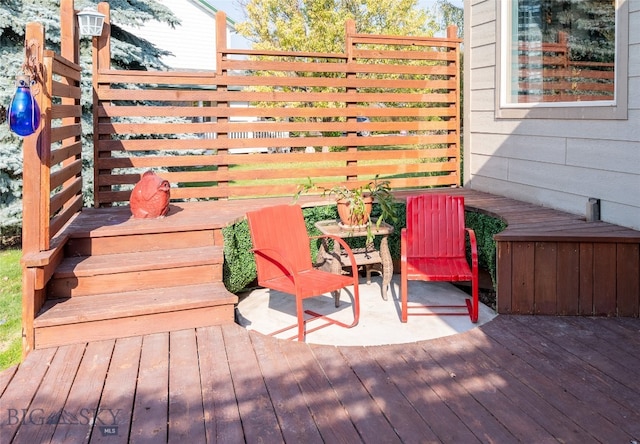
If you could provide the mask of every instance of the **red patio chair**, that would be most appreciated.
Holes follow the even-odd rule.
[[[464,208],[464,198],[460,196],[453,196],[441,194],[426,194],[418,196],[408,196],[406,208],[406,228],[401,229],[401,288],[402,322],[407,322],[407,315],[469,315],[474,324],[478,319],[478,261],[476,240],[474,231],[465,227]],[[438,281],[472,281],[472,300],[466,299],[466,305],[424,305],[408,303],[408,284],[409,280]],[[468,234],[471,250],[471,267],[468,262],[465,251],[465,230]],[[437,308],[451,311],[442,312],[424,310]]]
[[[352,252],[344,240],[335,236],[328,235],[309,237],[300,205],[278,205],[247,213],[248,221],[256,263],[258,282],[260,286],[290,294],[295,296],[298,333],[297,337],[298,341],[304,341],[306,333],[305,313],[311,315],[312,319],[323,318],[327,323],[308,331],[311,332],[332,324],[350,328],[358,324],[359,316],[359,305],[358,268]],[[310,246],[310,239],[331,238],[335,242],[339,242],[347,253],[351,263],[352,275],[335,274],[317,269],[312,266]],[[332,292],[335,299],[335,306],[339,306],[340,289],[353,284],[353,322],[349,325],[304,309],[302,300]],[[294,325],[272,333],[274,335],[295,327]]]

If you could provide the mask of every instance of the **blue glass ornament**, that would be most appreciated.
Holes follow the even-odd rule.
[[[36,101],[33,97],[30,90],[30,79],[26,76],[18,76],[16,82],[16,91],[11,101],[9,109],[9,123],[11,131],[21,136],[27,136],[32,134],[38,129],[40,122],[40,110]]]

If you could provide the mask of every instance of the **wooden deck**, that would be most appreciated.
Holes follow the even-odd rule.
[[[419,343],[371,347],[330,347],[279,341],[231,324],[210,327],[174,328],[167,332],[93,341],[34,350],[19,367],[0,372],[0,442],[227,442],[448,442],[633,442],[640,439],[640,355],[640,321],[637,316],[613,318],[519,316],[501,314],[493,321],[466,333]],[[577,216],[467,189],[433,190],[464,195],[468,209],[500,216],[510,225],[498,238],[499,291],[498,308],[514,310],[521,294],[535,306],[551,293],[577,299],[589,282],[583,277],[577,290],[558,278],[589,267],[568,268],[561,265],[576,252],[615,244],[617,262],[627,264],[629,277],[614,270],[605,281],[592,266],[592,305],[600,301],[593,292],[611,285],[627,293],[637,314],[639,232],[601,222],[589,223]],[[80,232],[94,240],[115,233],[124,237],[172,220],[189,225],[222,226],[242,218],[248,209],[284,201],[276,199],[179,204],[180,209],[162,222],[129,220],[125,207],[86,210],[69,226],[69,242],[73,243]],[[301,203],[315,206],[314,197],[307,196]],[[511,284],[505,294],[505,275]],[[549,254],[551,243],[559,246]],[[622,252],[629,252],[629,263]]]
[[[158,220],[132,219],[128,207],[84,209],[62,232],[59,250],[66,256],[50,263],[32,262],[34,275],[42,280],[37,288],[47,287],[44,304],[33,300],[33,327],[26,326],[27,349],[52,347],[81,342],[215,325],[233,321],[233,297],[222,287],[222,228],[242,219],[248,210],[292,201],[291,197],[225,200],[202,202],[172,203],[168,217]],[[464,188],[446,189],[441,188],[395,192],[399,199],[415,193],[448,193],[465,196],[466,209],[501,217],[509,226],[495,237],[497,245],[497,311],[501,314],[594,315],[640,317],[640,232],[603,222],[586,222],[583,217],[516,200]],[[315,196],[303,196],[299,202],[306,206],[333,204],[332,200]],[[179,288],[185,284],[206,284],[200,298],[192,286]],[[175,293],[184,295],[186,299],[167,298],[166,287]],[[48,282],[41,277],[50,274],[54,277]],[[220,300],[207,299],[215,293]],[[162,249],[162,259],[157,256]]]
[[[290,443],[339,442],[355,443],[434,442],[533,442],[628,443],[640,440],[640,355],[640,320],[625,318],[591,318],[499,315],[495,320],[468,332],[438,339],[402,345],[366,347],[333,347],[281,341],[246,330],[234,324],[88,343],[33,351],[20,366],[0,373],[0,440],[4,443],[79,442]]]

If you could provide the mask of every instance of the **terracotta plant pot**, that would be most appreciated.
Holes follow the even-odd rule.
[[[350,201],[347,199],[342,199],[337,201],[337,210],[341,221],[343,225],[353,227],[366,227],[372,210],[373,199],[370,195],[363,198],[364,204],[364,213],[354,213],[350,207]]]

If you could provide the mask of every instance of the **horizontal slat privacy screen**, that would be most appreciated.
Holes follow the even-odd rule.
[[[460,185],[460,114],[459,41],[455,36],[455,29],[450,29],[447,38],[385,36],[356,34],[354,23],[348,23],[346,29],[346,50],[344,54],[284,52],[228,49],[222,32],[217,41],[217,72],[120,71],[108,69],[108,45],[99,45],[94,81],[97,101],[95,129],[96,171],[96,206],[128,201],[131,189],[145,170],[153,169],[172,183],[171,199],[228,198],[293,195],[299,185],[311,179],[320,186],[347,182],[364,183],[376,177],[390,180],[393,188]],[[218,28],[225,25],[225,13],[217,13]],[[109,39],[108,32],[99,39]]]

